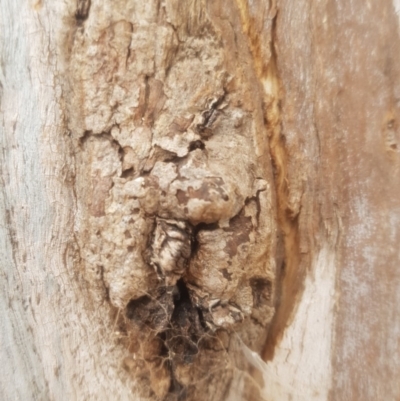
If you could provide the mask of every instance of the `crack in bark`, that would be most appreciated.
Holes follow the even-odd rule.
[[[77,23],[79,26],[83,25],[84,21],[88,18],[91,4],[91,0],[77,0],[77,7],[76,11],[75,16]]]
[[[278,211],[278,220],[282,245],[282,251],[277,253],[278,272],[277,277],[277,299],[276,312],[272,320],[263,354],[264,360],[272,360],[274,353],[274,349],[280,340],[284,330],[295,309],[297,300],[302,289],[302,279],[299,271],[300,253],[298,237],[299,233],[298,218],[289,207],[288,199],[290,190],[288,186],[289,179],[287,170],[288,166],[288,155],[281,123],[281,103],[280,96],[281,86],[278,68],[277,54],[275,46],[278,11],[272,19],[271,42],[270,41],[271,56],[267,71],[268,79],[275,82],[275,91],[265,106],[265,119],[270,139],[270,154],[274,169],[274,180]]]

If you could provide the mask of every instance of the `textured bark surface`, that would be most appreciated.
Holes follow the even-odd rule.
[[[399,312],[400,277],[399,94],[400,52],[398,2],[273,1],[150,1],[70,0],[65,2],[1,0],[0,94],[1,98],[0,307],[4,319],[0,329],[0,359],[5,369],[0,377],[1,399],[155,400],[395,400],[400,397]]]
[[[134,399],[134,384],[121,366],[125,351],[114,341],[113,322],[105,305],[89,303],[86,285],[75,268],[74,227],[75,203],[71,170],[74,162],[68,145],[61,85],[56,78],[63,71],[58,56],[60,52],[56,40],[63,32],[63,20],[68,10],[59,3],[1,1],[1,128],[0,255],[1,259],[0,292],[1,301],[0,350],[2,369],[0,377],[0,392],[2,400],[103,400],[106,394],[113,394],[120,400]]]
[[[266,340],[267,328],[274,312],[276,236],[275,196],[272,170],[263,115],[262,91],[252,61],[248,38],[242,31],[240,11],[233,3],[229,8],[198,1],[183,3],[179,1],[150,2],[145,5],[114,1],[106,14],[107,2],[93,3],[70,37],[68,44],[68,124],[73,140],[73,152],[76,157],[76,180],[78,241],[82,260],[79,266],[98,300],[107,298],[115,311],[120,337],[131,353],[124,363],[134,376],[140,366],[144,377],[139,387],[161,399],[223,399],[229,388],[236,368],[235,355],[241,349],[232,337],[234,332],[251,349],[261,352]]]

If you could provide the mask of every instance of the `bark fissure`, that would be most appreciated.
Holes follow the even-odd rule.
[[[300,261],[298,214],[300,213],[298,201],[295,205],[291,200],[288,172],[289,156],[285,140],[285,133],[282,128],[281,113],[281,102],[285,99],[279,75],[276,44],[276,26],[279,14],[279,10],[274,1],[263,13],[269,17],[269,36],[268,57],[264,57],[267,51],[263,48],[262,41],[266,40],[256,31],[256,26],[246,1],[237,1],[241,14],[242,28],[248,36],[254,67],[263,96],[264,125],[267,131],[269,152],[274,173],[273,178],[277,207],[278,231],[278,239],[276,259],[277,265],[277,277],[276,312],[272,321],[264,351],[262,356],[268,360],[273,358],[274,348],[279,342],[285,328],[289,323],[294,314],[299,299],[306,271],[301,272]]]
[[[77,7],[76,11],[75,16],[77,23],[78,26],[82,25],[87,18],[88,18],[91,4],[91,0],[77,0]]]
[[[276,35],[276,27],[279,11],[275,12],[271,25],[270,59],[267,67],[265,80],[269,82],[270,89],[264,101],[265,113],[265,120],[268,131],[270,154],[274,171],[274,183],[277,202],[277,212],[280,242],[279,246],[283,248],[277,257],[278,269],[277,297],[276,312],[273,319],[263,353],[263,357],[267,360],[271,360],[274,354],[274,350],[294,313],[298,299],[301,295],[301,290],[305,273],[301,274],[299,270],[300,266],[300,259],[298,214],[301,210],[296,210],[297,205],[291,207],[289,197],[288,158],[289,157],[285,141],[285,134],[282,129],[281,116],[281,104],[283,96],[278,68],[277,51],[275,47]]]

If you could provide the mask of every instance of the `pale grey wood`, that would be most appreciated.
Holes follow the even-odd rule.
[[[56,75],[61,70],[56,45],[63,28],[63,22],[72,12],[61,1],[55,4],[25,1],[2,0],[0,5],[1,21],[1,159],[0,220],[1,290],[0,361],[1,365],[0,386],[1,399],[6,401],[29,400],[103,400],[106,393],[120,400],[134,399],[134,381],[127,382],[121,364],[125,350],[116,345],[113,337],[112,324],[109,320],[107,308],[85,306],[85,287],[81,286],[69,260],[75,253],[70,250],[73,231],[74,201],[72,189],[68,182],[66,163],[70,163],[65,135],[66,131],[63,121],[61,91]],[[105,324],[111,328],[107,333],[102,330]]]

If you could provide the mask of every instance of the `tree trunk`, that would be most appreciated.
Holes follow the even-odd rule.
[[[400,319],[398,308],[400,289],[400,194],[399,145],[400,53],[398,4],[389,2],[284,0],[261,1],[155,0],[148,1],[70,0],[65,2],[1,0],[1,200],[0,204],[1,296],[1,360],[0,393],[4,400],[245,400],[397,400],[400,396]]]

